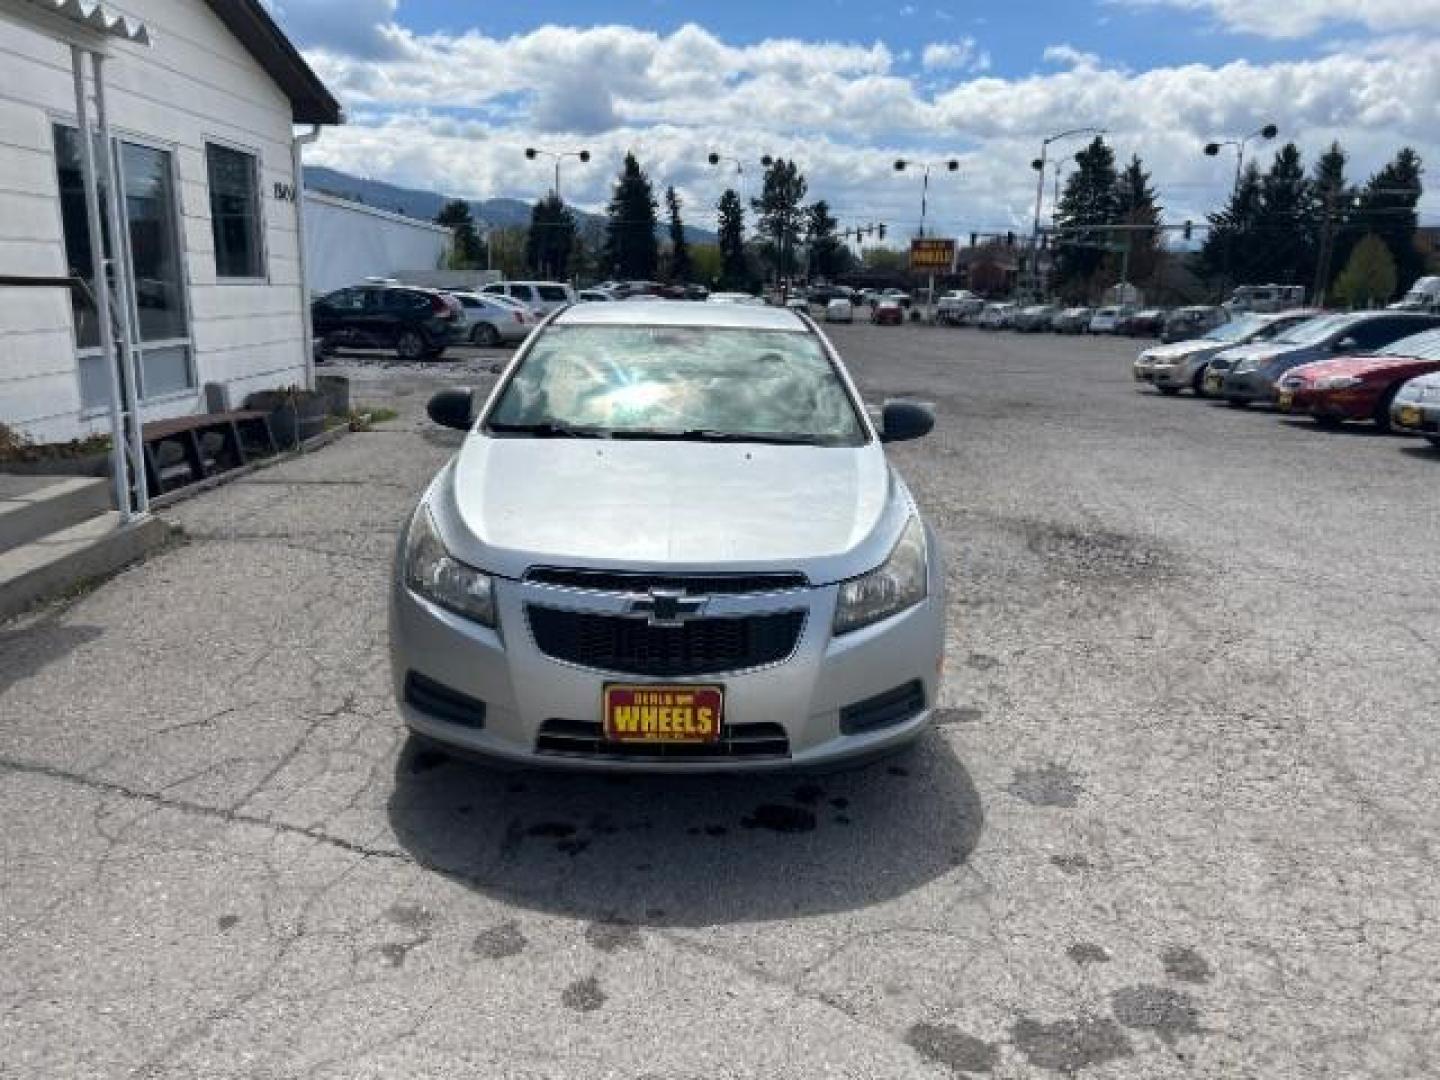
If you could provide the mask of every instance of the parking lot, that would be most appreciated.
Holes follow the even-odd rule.
[[[598,778],[502,773],[407,749],[388,686],[384,597],[397,528],[460,438],[423,418],[428,391],[447,382],[488,385],[503,351],[467,350],[430,364],[342,356],[357,401],[398,407],[401,418],[178,505],[165,515],[185,529],[185,542],[69,602],[0,629],[0,1076],[281,1077],[1054,1077],[1426,1077],[1440,1070],[1440,883],[1434,873],[1440,750],[1440,451],[1418,441],[1138,390],[1130,377],[1135,341],[859,324],[831,330],[869,402],[909,395],[936,403],[937,431],[892,453],[947,548],[951,603],[944,706],[934,732],[906,755],[843,774],[759,779]]]

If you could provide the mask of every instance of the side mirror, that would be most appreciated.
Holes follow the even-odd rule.
[[[883,442],[897,442],[910,440],[926,436],[934,427],[934,416],[929,406],[912,400],[894,400],[884,403],[880,436]]]
[[[1332,351],[1339,353],[1348,353],[1357,351],[1359,348],[1359,343],[1352,337],[1347,336],[1332,345]]]
[[[472,389],[460,387],[439,390],[430,399],[427,405],[427,412],[431,420],[440,425],[468,432],[473,422],[474,403]]]

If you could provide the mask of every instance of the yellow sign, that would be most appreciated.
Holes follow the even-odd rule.
[[[956,241],[952,239],[916,238],[911,241],[909,270],[916,271],[950,273],[953,269],[956,252]]]

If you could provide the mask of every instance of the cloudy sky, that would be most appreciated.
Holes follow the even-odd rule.
[[[348,124],[326,132],[306,159],[362,175],[469,197],[536,197],[551,184],[550,165],[524,159],[525,146],[591,150],[591,164],[565,163],[565,197],[590,209],[603,204],[622,155],[632,149],[658,183],[678,186],[695,224],[713,224],[713,203],[735,172],[705,163],[711,150],[743,161],[752,192],[763,153],[794,157],[845,226],[883,220],[900,236],[919,224],[920,174],[894,172],[894,159],[960,161],[959,172],[932,174],[929,225],[947,234],[1029,228],[1036,193],[1032,161],[1044,137],[1077,126],[1101,126],[1121,156],[1139,152],[1154,174],[1169,220],[1198,219],[1227,194],[1235,158],[1205,158],[1202,143],[1274,123],[1311,158],[1335,137],[1352,153],[1351,173],[1362,179],[1403,145],[1415,146],[1431,166],[1431,184],[1440,186],[1440,0],[1022,0],[1012,4],[865,0],[683,0],[543,0],[481,5],[452,0],[269,0],[278,18],[347,109]],[[1421,220],[1440,225],[1440,196],[1426,195]],[[1063,166],[1081,142],[1055,144]]]

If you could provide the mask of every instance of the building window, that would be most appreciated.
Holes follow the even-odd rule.
[[[265,277],[259,203],[258,163],[253,155],[211,143],[206,144],[207,167],[217,278],[261,278]]]

